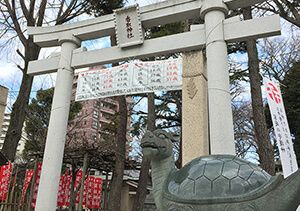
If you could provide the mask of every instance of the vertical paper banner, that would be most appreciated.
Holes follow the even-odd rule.
[[[1,170],[0,187],[0,201],[5,201],[7,197],[9,185],[11,173],[12,173],[12,164],[9,162],[7,165],[1,166]]]
[[[87,205],[86,203],[87,208],[92,209],[93,201],[93,197],[94,187],[95,177],[93,176],[89,176],[87,191]]]
[[[24,180],[22,192],[21,197],[21,204],[25,203],[24,202],[26,192],[29,186],[29,185],[34,173],[34,170],[32,169],[26,169],[25,177]]]
[[[65,180],[66,176],[64,173],[62,176],[61,174],[59,185],[58,193],[57,202],[57,206],[59,207],[63,207],[64,203],[64,199],[65,185]]]
[[[86,206],[87,202],[88,188],[89,179],[89,175],[88,174],[84,182],[84,186],[83,197],[83,202],[82,206]]]
[[[103,180],[100,178],[95,178],[94,186],[93,195],[93,204],[92,208],[97,209],[99,209],[101,204],[101,200],[102,186]]]
[[[82,169],[80,169],[76,174],[76,178],[74,186],[74,190],[77,191],[76,200],[76,204],[78,204],[80,199],[80,184],[82,177]]]
[[[64,206],[68,207],[70,205],[71,189],[72,174],[71,170],[68,176],[67,174],[66,182],[65,197],[65,201]]]
[[[264,83],[266,90],[268,102],[272,118],[273,125],[276,138],[279,150],[281,162],[282,163],[283,173],[285,178],[297,171],[298,167],[294,150],[292,140],[288,123],[285,110],[281,93],[279,85],[265,78],[264,79]]]
[[[34,191],[31,204],[32,204],[32,207],[35,208],[37,196],[39,183],[40,182],[41,170],[42,166],[42,162],[39,162],[37,166],[35,178]]]
[[[58,193],[57,200],[57,205],[58,207],[62,207],[67,206],[68,208],[70,201],[70,189],[72,176],[70,173],[72,172],[68,169],[66,169],[65,173],[62,175],[61,176],[60,180]]]

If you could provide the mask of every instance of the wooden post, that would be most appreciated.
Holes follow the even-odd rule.
[[[106,170],[105,181],[104,185],[105,189],[104,190],[103,205],[104,210],[108,209],[107,208],[107,205],[108,191],[109,184],[108,179],[109,179],[108,170]]]
[[[88,159],[88,153],[85,153],[84,156],[83,165],[83,169],[81,182],[80,193],[80,199],[78,207],[78,210],[81,211],[83,210],[83,198],[84,186],[85,176],[87,171]]]
[[[8,211],[14,210],[13,209],[14,205],[13,204],[14,192],[16,180],[18,172],[18,167],[16,167],[15,170],[15,176],[13,176],[14,168],[13,169],[10,181],[10,185],[11,189],[9,196],[8,203]]]
[[[34,172],[32,177],[32,181],[29,194],[29,201],[27,205],[27,211],[31,211],[31,204],[33,196],[34,188],[36,173],[38,164],[38,160],[36,157],[34,165]]]

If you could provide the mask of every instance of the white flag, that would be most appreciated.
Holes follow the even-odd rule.
[[[298,166],[293,146],[292,139],[287,119],[282,97],[279,84],[273,82],[265,78],[264,79],[264,85],[266,90],[268,102],[272,118],[273,125],[276,138],[279,150],[283,171],[284,179],[290,175],[298,170]]]

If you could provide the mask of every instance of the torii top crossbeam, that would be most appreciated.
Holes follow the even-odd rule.
[[[64,25],[44,27],[28,27],[28,35],[34,35],[34,42],[41,47],[46,47],[59,46],[59,39],[67,33],[73,35],[82,41],[94,39],[115,34],[115,19],[113,14],[111,14],[92,19]],[[159,3],[146,6],[140,8],[141,18],[143,27],[146,28],[189,19],[198,18],[200,15],[200,10],[203,5],[204,0],[171,0],[165,1]],[[229,10],[250,6],[259,3],[266,1],[264,0],[225,0],[224,2],[227,6]],[[215,0],[208,0],[212,2]]]
[[[205,36],[204,25],[198,25],[196,30],[180,34],[163,37],[144,41],[144,44],[138,48],[132,49],[123,49],[116,47],[85,52],[78,50],[74,51],[72,63],[72,67],[77,68],[87,67],[121,61],[131,58],[142,58],[169,53],[199,49],[205,46]],[[48,47],[59,46],[59,40],[66,36],[71,35],[82,41],[99,38],[106,36],[110,36],[115,34],[115,19],[113,14],[92,19],[64,25],[45,27],[28,27],[28,34],[34,36],[34,42],[41,47]],[[199,18],[201,9],[203,6],[203,0],[172,0],[140,8],[140,19],[144,28],[185,20],[192,18]],[[233,18],[226,19],[224,23],[224,37],[227,42],[243,40],[251,38],[259,38],[278,34],[279,30],[279,17],[268,17],[246,21],[240,21],[238,16]],[[30,62],[28,73],[34,75],[55,72],[58,68],[58,63],[61,56],[57,55],[47,59]],[[257,3],[263,2],[265,0],[226,0],[225,2],[229,9],[235,9],[239,7],[245,7]],[[216,0],[208,0],[213,2]]]
[[[114,15],[107,15],[93,19],[65,25],[28,29],[28,34],[34,36],[34,42],[42,47],[61,46],[61,54],[42,60],[29,62],[28,74],[35,75],[58,71],[46,143],[42,171],[37,200],[36,210],[41,211],[55,210],[56,204],[56,197],[61,169],[72,87],[74,69],[96,65],[116,62],[132,58],[140,58],[169,53],[186,51],[206,48],[208,87],[210,147],[212,154],[234,154],[233,124],[229,88],[229,80],[227,56],[227,42],[245,40],[251,38],[258,38],[280,34],[279,16],[268,17],[244,21],[240,21],[239,17],[224,19],[229,10],[250,6],[265,0],[171,0],[140,8],[131,8],[116,11]],[[188,32],[143,41],[143,28],[199,17],[203,17],[205,23],[201,25],[193,25]],[[78,48],[83,41],[112,35],[116,34],[118,39],[118,46],[90,51],[83,51]]]

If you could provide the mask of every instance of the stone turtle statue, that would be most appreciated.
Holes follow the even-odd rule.
[[[144,156],[148,156],[151,160],[153,187],[153,193],[158,210],[163,211],[265,211],[295,211],[300,203],[300,170],[284,180],[282,176],[271,176],[256,165],[244,160],[231,155],[213,155],[196,158],[179,170],[175,166],[173,157],[172,136],[168,133],[160,129],[153,132],[147,131],[142,140],[141,145],[143,149]]]

